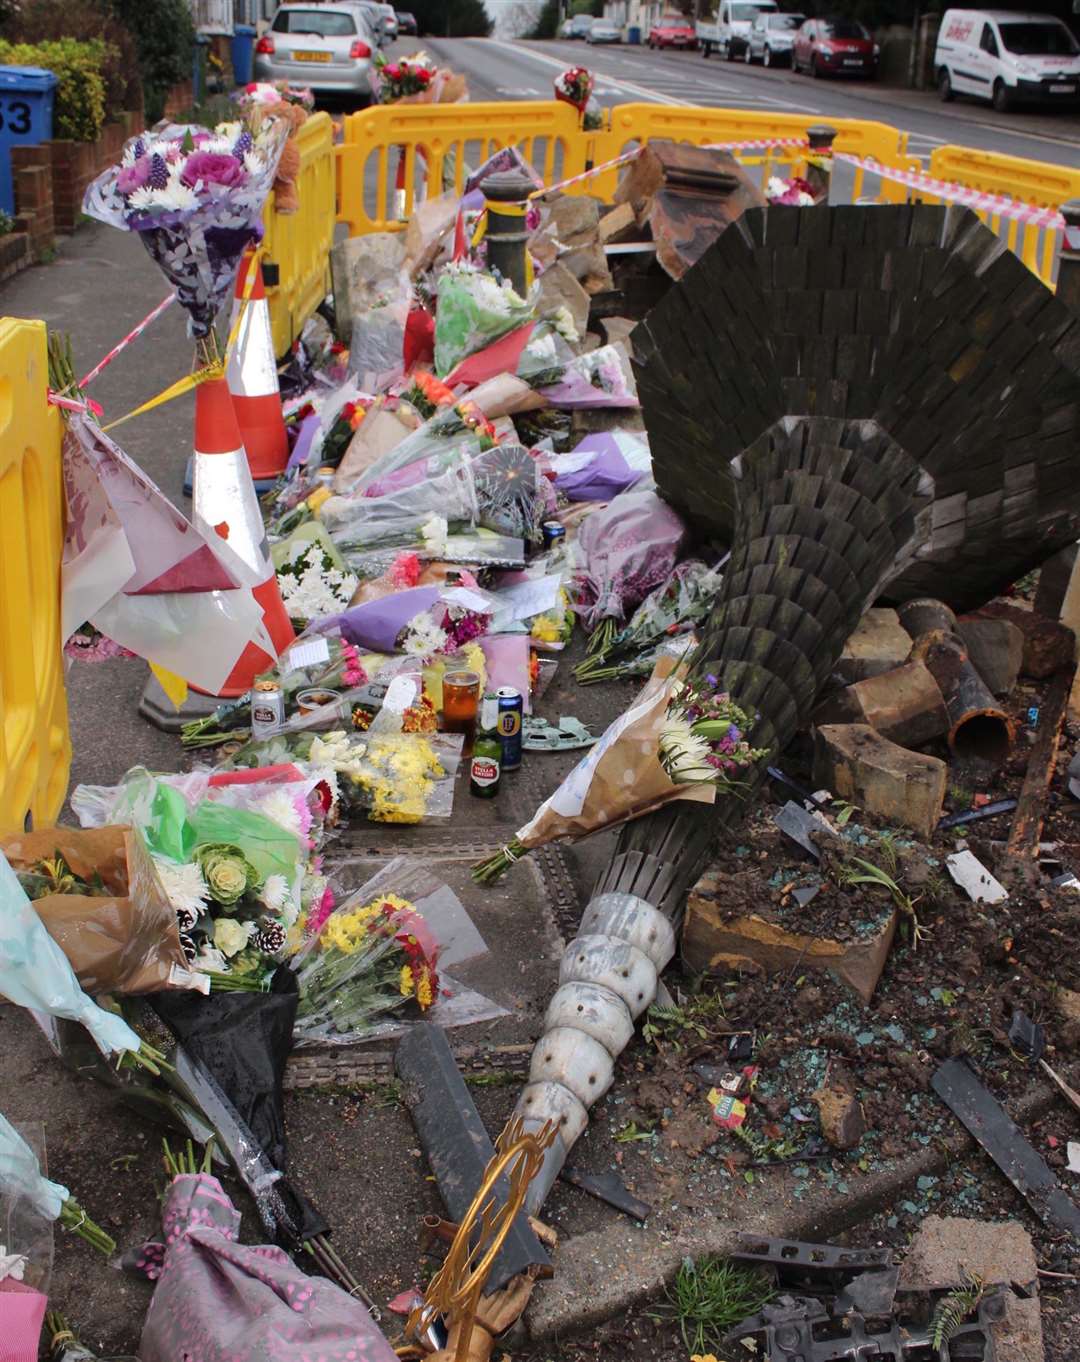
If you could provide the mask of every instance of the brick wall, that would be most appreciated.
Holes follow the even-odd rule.
[[[5,280],[34,263],[30,238],[27,233],[19,231],[0,238],[0,281]]]
[[[28,236],[30,253],[38,260],[54,246],[55,210],[53,195],[53,176],[49,144],[37,146],[15,146],[11,148],[11,155],[17,229]]]
[[[188,80],[175,85],[169,90],[164,107],[164,115],[167,119],[171,119],[190,110],[194,102],[194,92],[192,80]]]

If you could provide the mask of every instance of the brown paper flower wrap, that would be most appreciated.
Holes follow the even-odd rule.
[[[33,906],[49,933],[64,952],[86,993],[144,993],[191,986],[187,963],[180,943],[176,914],[167,897],[142,839],[129,827],[107,826],[93,829],[52,828],[17,835],[0,842],[0,847],[15,870],[30,870],[43,860],[60,855],[78,878],[88,880],[99,876],[110,897],[52,893],[34,901]]]
[[[661,658],[635,701],[611,726],[514,838],[496,857],[473,868],[474,878],[491,881],[529,850],[559,839],[579,840],[590,834],[638,817],[675,799],[714,803],[717,789],[711,784],[677,784],[670,779],[658,758],[659,741],[674,687],[686,671],[674,658]]]

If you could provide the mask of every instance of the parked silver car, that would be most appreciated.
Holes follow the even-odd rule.
[[[782,65],[791,65],[795,34],[806,20],[804,14],[765,12],[758,15],[752,24],[744,54],[745,63],[760,61],[767,67]]]
[[[389,41],[395,40],[398,36],[399,28],[396,11],[393,5],[380,3],[375,6],[382,17],[382,23],[383,31]]]
[[[594,20],[585,39],[588,44],[621,44],[621,30],[613,24],[599,19]]]
[[[333,93],[353,96],[362,108],[370,103],[372,96],[371,76],[374,37],[362,12],[353,4],[295,4],[283,4],[275,15],[270,28],[256,43],[254,63],[255,80],[285,80],[294,85],[307,86],[317,93]]]

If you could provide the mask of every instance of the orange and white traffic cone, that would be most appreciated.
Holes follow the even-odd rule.
[[[252,573],[252,594],[263,610],[263,626],[272,652],[250,641],[217,694],[232,698],[250,689],[256,676],[274,666],[277,656],[295,639],[294,631],[284,607],[270,556],[250,470],[227,382],[222,378],[203,381],[196,389],[195,435],[193,485],[193,521],[204,534],[218,534]]]
[[[225,374],[253,479],[274,478],[285,469],[288,457],[288,442],[282,409],[270,318],[261,268],[252,250],[243,256],[237,277],[230,331],[236,326],[250,271],[254,269],[255,275],[247,304],[244,308],[235,345],[230,354]]]

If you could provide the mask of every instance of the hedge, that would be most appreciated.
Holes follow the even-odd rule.
[[[100,70],[106,58],[106,45],[100,38],[86,41],[65,38],[36,44],[0,42],[0,64],[39,67],[52,71],[58,78],[54,107],[53,136],[84,142],[95,141],[104,125],[106,114],[105,82]]]

